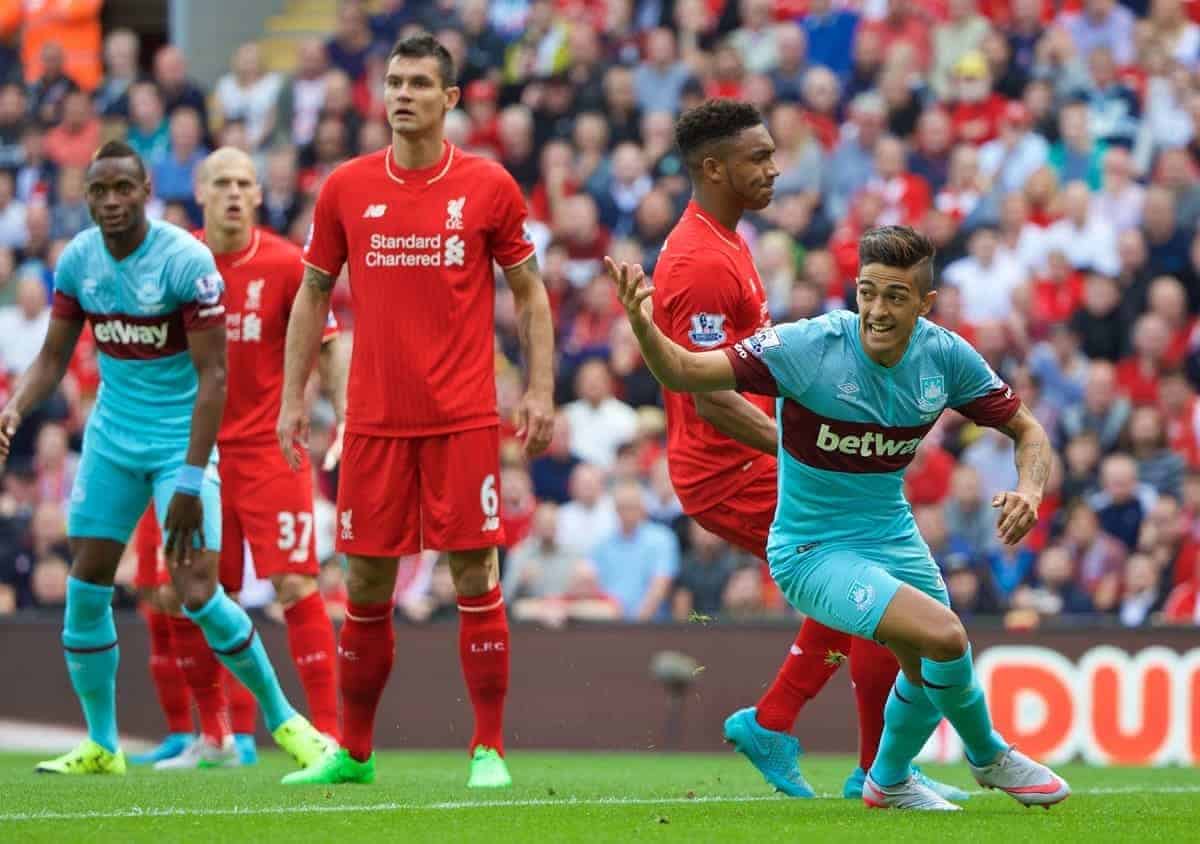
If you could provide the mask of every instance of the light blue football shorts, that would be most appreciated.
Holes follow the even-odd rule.
[[[908,584],[949,607],[949,598],[942,576],[925,543],[915,531],[911,536],[897,541],[866,544],[816,543],[772,549],[770,569],[773,578],[791,605],[802,613],[829,627],[864,638],[872,639],[889,604],[902,584]]]
[[[176,477],[185,460],[187,448],[155,446],[144,441],[138,446],[116,432],[99,431],[90,425],[85,435],[82,453],[70,499],[67,533],[71,538],[102,538],[124,543],[128,541],[149,501],[153,498],[158,523],[162,526],[175,489]],[[221,505],[219,472],[214,458],[207,468],[200,494],[203,510],[203,548],[219,552],[221,545]]]

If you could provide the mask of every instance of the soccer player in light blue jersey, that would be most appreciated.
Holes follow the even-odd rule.
[[[45,400],[61,380],[86,320],[91,323],[98,350],[101,387],[85,433],[83,454],[72,493],[67,527],[73,560],[68,586],[62,639],[71,683],[81,703],[89,737],[66,755],[38,764],[38,772],[72,774],[124,774],[126,760],[118,745],[115,693],[118,647],[111,605],[114,574],[129,537],[151,498],[163,528],[169,570],[186,615],[198,625],[218,657],[258,699],[275,738],[304,767],[329,752],[328,741],[289,705],[248,615],[217,586],[221,507],[214,445],[225,400],[225,346],[223,284],[210,251],[184,230],[147,219],[144,209],[151,190],[143,162],[127,144],[112,141],[98,150],[87,171],[87,202],[96,226],[74,237],[57,264],[52,319],[42,348],[0,415],[0,465],[7,458],[10,442],[23,417]]]
[[[779,502],[767,546],[772,577],[794,607],[828,626],[885,643],[896,654],[902,669],[888,698],[882,742],[862,791],[868,806],[936,810],[959,809],[912,775],[911,763],[944,715],[961,736],[974,778],[985,787],[1003,790],[1025,805],[1053,805],[1070,795],[1068,784],[1047,768],[1016,751],[994,731],[962,622],[950,609],[946,588],[903,495],[903,475],[922,439],[946,408],[955,409],[978,424],[1001,429],[1016,442],[1017,489],[995,496],[1000,539],[1017,544],[1034,526],[1052,455],[1047,436],[1037,420],[966,341],[924,319],[934,304],[931,242],[909,227],[886,227],[868,231],[859,242],[858,315],[845,310],[760,331],[723,350],[691,352],[671,341],[653,325],[647,301],[652,294],[641,267],[606,263],[650,369],[665,388],[686,392],[735,390],[776,396]]]

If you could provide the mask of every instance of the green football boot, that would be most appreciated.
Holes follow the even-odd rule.
[[[374,752],[364,763],[353,759],[345,748],[341,748],[323,757],[313,765],[302,770],[287,775],[281,780],[284,785],[306,785],[352,783],[370,784],[375,780],[376,761]]]
[[[505,788],[511,786],[512,781],[503,757],[494,749],[481,746],[476,746],[470,765],[470,774],[467,784],[467,788]]]
[[[126,758],[122,751],[112,752],[90,739],[86,739],[74,749],[59,757],[39,763],[34,770],[38,773],[48,773],[78,775],[95,774],[124,775],[126,771]]]

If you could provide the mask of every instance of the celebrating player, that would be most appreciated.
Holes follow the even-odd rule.
[[[642,309],[652,292],[640,267],[607,263],[650,370],[666,388],[687,392],[742,391],[775,396],[779,434],[778,505],[767,548],[772,575],[794,608],[838,630],[887,643],[903,666],[886,705],[884,735],[863,787],[863,799],[869,806],[938,810],[959,808],[913,776],[911,763],[944,715],[962,738],[973,775],[982,786],[1004,790],[1025,805],[1053,805],[1070,795],[1067,782],[1005,743],[993,729],[963,624],[950,609],[945,586],[903,495],[903,475],[921,441],[947,406],[979,424],[997,428],[1015,440],[1018,489],[995,496],[1000,539],[1013,545],[1032,529],[1050,467],[1049,439],[1032,414],[964,339],[923,319],[933,306],[932,243],[909,227],[887,227],[868,231],[859,243],[858,315],[845,310],[756,332],[728,348],[693,353],[668,339]],[[769,157],[770,144],[763,137],[761,155]],[[727,165],[703,163],[717,173]]]
[[[770,323],[765,291],[746,243],[734,229],[744,211],[762,209],[770,202],[777,171],[773,162],[774,143],[753,106],[729,100],[712,100],[683,114],[676,127],[677,142],[692,177],[693,199],[665,243],[655,271],[654,322],[665,335],[684,348],[698,351],[722,348]],[[776,509],[776,428],[771,400],[730,390],[692,395],[664,389],[668,424],[668,458],[672,482],[685,512],[705,529],[766,560],[769,528]],[[847,797],[861,798],[863,780],[875,757],[883,727],[883,710],[899,665],[887,649],[867,639],[855,638],[810,618],[805,621],[777,675],[756,706],[738,711],[726,719],[725,737],[755,765],[769,783],[789,796],[813,797],[796,764],[800,746],[790,732],[803,705],[820,691],[848,654],[859,719],[859,768],[848,777],[843,790]],[[966,799],[966,792],[921,777],[928,785],[956,799]]]
[[[241,150],[222,147],[207,158],[198,175],[197,201],[203,209],[204,227],[201,237],[212,251],[225,284],[226,328],[229,378],[228,395],[218,439],[222,493],[222,542],[220,581],[227,593],[242,591],[245,543],[249,544],[256,573],[271,580],[284,611],[291,654],[306,695],[313,725],[328,736],[337,737],[338,723],[334,633],[315,579],[320,570],[315,549],[312,472],[305,452],[300,453],[300,472],[292,472],[279,450],[274,431],[283,384],[284,347],[288,320],[304,269],[300,250],[285,240],[255,225],[256,211],[263,199],[252,160]],[[344,415],[344,366],[336,324],[331,313],[323,334],[318,366],[322,383],[334,407],[340,437]],[[229,689],[233,727],[242,762],[253,760],[255,706],[245,689],[238,684]]]
[[[448,551],[460,612],[460,658],[475,717],[469,787],[500,787],[511,783],[503,755],[502,715],[509,677],[509,636],[495,548],[500,539],[498,472],[499,433],[494,380],[494,258],[515,295],[521,341],[531,381],[518,409],[527,453],[533,456],[546,448],[552,432],[553,331],[548,300],[524,226],[526,204],[514,180],[496,163],[464,153],[443,139],[444,117],[459,99],[450,53],[431,36],[416,36],[397,43],[388,59],[384,89],[393,142],[387,149],[352,160],[331,173],[317,198],[304,286],[296,299],[288,332],[285,384],[278,430],[281,445],[295,466],[306,429],[301,389],[316,352],[335,279],[346,264],[356,321],[348,391],[343,467],[339,484],[337,548],[348,555],[348,606],[339,644],[339,678],[343,709],[343,749],[314,768],[288,776],[295,782],[371,782],[375,769],[372,741],[375,712],[393,663],[392,597],[399,556],[430,548]]]
[[[68,525],[73,561],[68,581],[63,639],[69,676],[84,711],[89,737],[69,753],[36,766],[38,771],[71,774],[123,774],[127,765],[118,744],[115,692],[118,647],[111,606],[114,574],[126,543],[151,496],[163,525],[170,576],[187,612],[225,665],[258,697],[277,742],[304,766],[327,754],[328,741],[288,704],[249,616],[217,586],[220,504],[214,447],[225,398],[225,346],[223,284],[208,250],[184,231],[145,217],[150,185],[143,162],[127,144],[112,141],[99,149],[87,171],[87,201],[97,226],[74,237],[58,261],[52,319],[42,348],[0,415],[0,460],[6,459],[11,439],[24,416],[48,397],[63,376],[85,320],[90,320],[98,349],[102,386],[85,434],[82,458],[72,494]]]

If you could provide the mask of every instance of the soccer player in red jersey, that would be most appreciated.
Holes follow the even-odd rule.
[[[693,198],[664,245],[654,272],[653,319],[665,335],[691,351],[722,348],[770,323],[765,290],[746,242],[735,230],[743,212],[764,209],[771,200],[778,171],[773,160],[775,146],[757,111],[749,105],[728,100],[712,100],[680,116],[675,136],[689,170],[694,188]],[[732,391],[694,395],[664,390],[668,427],[668,460],[672,482],[685,512],[704,528],[765,560],[767,540],[777,501],[776,449],[777,435],[772,399]],[[760,771],[771,785],[792,797],[814,796],[798,769],[799,742],[789,733],[805,703],[819,692],[848,655],[859,716],[860,768],[846,781],[845,796],[860,798],[863,779],[877,751],[888,693],[900,667],[886,647],[832,629],[810,619],[804,623],[774,681],[756,705],[730,715],[724,734]]]
[[[284,350],[288,321],[304,270],[300,249],[256,224],[256,212],[263,198],[252,160],[241,150],[227,147],[217,150],[204,161],[197,178],[197,200],[203,210],[204,228],[196,235],[209,246],[226,286],[228,393],[218,440],[222,489],[222,545],[219,580],[227,593],[236,594],[243,588],[244,548],[248,543],[257,575],[270,579],[284,612],[292,658],[305,691],[313,725],[331,738],[339,735],[334,632],[316,583],[319,567],[315,551],[312,472],[305,453],[298,454],[300,472],[293,472],[278,449],[275,427],[283,386]],[[242,764],[255,760],[254,732],[257,709],[253,696],[227,672],[221,672],[232,718],[218,723],[232,728]],[[334,407],[340,436],[344,407],[344,361],[336,323],[330,313],[323,332],[318,365],[321,383]],[[192,658],[212,662],[208,670],[215,679],[217,663],[201,638],[194,643]]]
[[[430,548],[447,551],[460,607],[459,657],[475,716],[468,787],[501,787],[511,782],[503,756],[502,718],[509,677],[509,632],[498,577],[496,546],[502,538],[499,515],[499,428],[494,379],[494,261],[499,264],[515,297],[529,386],[519,405],[519,431],[531,456],[545,450],[552,432],[553,328],[548,299],[524,225],[527,204],[513,178],[497,163],[462,152],[444,139],[444,117],[460,98],[450,53],[430,35],[399,41],[389,56],[384,87],[392,145],[341,165],[324,183],[316,204],[304,285],[296,300],[288,332],[286,377],[277,435],[292,461],[306,432],[301,389],[316,350],[336,277],[347,265],[355,320],[343,460],[338,496],[337,548],[347,554],[349,602],[339,644],[339,678],[343,708],[343,749],[289,782],[370,782],[374,777],[373,728],[376,709],[394,660],[392,600],[399,556]]]

